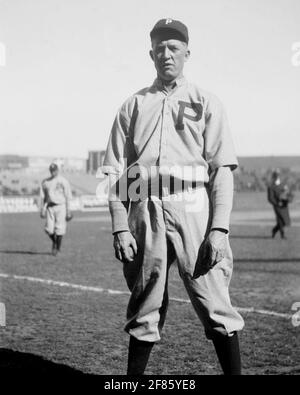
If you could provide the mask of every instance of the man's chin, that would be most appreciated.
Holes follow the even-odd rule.
[[[174,73],[168,72],[163,72],[165,73],[160,73],[160,75],[159,75],[162,80],[168,82],[174,81],[177,77],[177,75],[172,74]]]

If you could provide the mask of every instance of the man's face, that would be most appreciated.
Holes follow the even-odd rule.
[[[51,176],[54,178],[58,176],[58,169],[51,169],[50,172]]]
[[[190,52],[186,43],[177,39],[156,38],[152,40],[152,50],[150,51],[150,55],[155,65],[156,70],[159,77],[164,81],[172,81],[181,76],[183,71],[184,63],[189,59]]]

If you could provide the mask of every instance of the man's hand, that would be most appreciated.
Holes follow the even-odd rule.
[[[124,231],[122,232],[118,232],[114,234],[114,243],[113,243],[115,251],[115,255],[117,259],[121,261],[126,263],[131,262],[133,261],[134,257],[137,253],[137,246],[136,241],[132,234],[128,231]]]
[[[225,257],[227,245],[227,240],[226,233],[222,231],[215,229],[216,230],[211,230],[206,240],[205,239],[200,248],[194,273],[193,278],[197,278],[201,275],[205,274],[219,262]]]
[[[66,221],[71,221],[73,217],[73,213],[72,215],[71,211],[68,210],[66,214]]]
[[[44,208],[40,210],[40,217],[43,219],[47,218],[46,217],[46,211]]]
[[[212,230],[209,234],[207,242],[210,243],[211,247],[211,254],[209,258],[208,256],[208,263],[210,267],[213,267],[225,257],[227,240],[226,233],[218,230]]]

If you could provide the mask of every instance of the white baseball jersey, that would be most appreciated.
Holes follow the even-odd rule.
[[[209,178],[208,171],[223,166],[230,166],[233,170],[238,164],[229,130],[227,118],[223,106],[215,96],[200,89],[196,85],[189,83],[185,78],[181,78],[176,81],[176,88],[169,93],[164,89],[160,80],[156,79],[151,87],[143,89],[132,96],[123,104],[115,119],[108,144],[103,168],[103,172],[107,174],[114,173],[121,173],[134,164],[138,164],[148,169],[152,166],[159,166],[164,173],[174,166],[181,168],[188,167],[192,169],[202,168],[203,172],[193,172],[191,180],[196,181],[208,182]],[[127,164],[123,159],[127,158]]]
[[[66,204],[68,208],[72,196],[71,189],[69,182],[62,176],[58,175],[57,177],[52,178],[48,178],[42,181],[41,190],[40,189],[41,203],[42,205],[50,203],[51,204],[58,204],[56,205]]]
[[[169,93],[165,90],[161,81],[157,78],[151,87],[140,90],[126,101],[120,109],[115,119],[110,136],[102,169],[105,174],[116,174],[120,175],[137,165],[142,167],[148,171],[153,167],[157,168],[160,175],[165,176],[171,175],[180,180],[204,183],[209,182],[209,171],[214,170],[222,166],[230,166],[233,170],[238,164],[229,130],[228,122],[223,106],[215,96],[190,83],[185,78],[181,78],[176,81],[176,87]],[[113,220],[113,232],[128,229],[125,207],[115,205]],[[152,174],[142,174],[141,178],[152,178]],[[125,201],[126,197],[120,196],[121,200]]]

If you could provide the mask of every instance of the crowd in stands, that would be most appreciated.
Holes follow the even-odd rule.
[[[240,167],[238,172],[234,172],[235,184],[235,190],[239,192],[248,191],[254,191],[252,192],[261,191],[266,191],[271,179],[271,174],[274,169],[270,169],[263,171],[258,172],[253,170],[250,171],[242,167]],[[293,172],[289,169],[285,168],[281,168],[280,171],[282,179],[286,185],[288,185],[290,190],[296,191],[300,190],[300,173]]]

